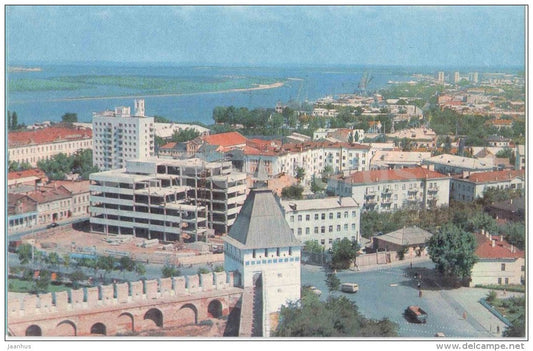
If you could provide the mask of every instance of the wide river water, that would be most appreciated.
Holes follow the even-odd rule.
[[[133,106],[134,98],[144,98],[147,116],[159,115],[178,122],[200,122],[211,125],[213,108],[217,106],[234,106],[251,108],[272,108],[279,102],[315,100],[328,95],[334,96],[358,91],[358,85],[365,71],[372,79],[367,86],[367,90],[376,90],[385,86],[388,81],[406,81],[412,79],[413,70],[394,68],[348,67],[306,67],[302,68],[264,67],[201,67],[187,66],[89,65],[39,65],[40,71],[10,71],[7,75],[7,110],[17,112],[19,123],[31,124],[43,121],[60,121],[62,115],[67,112],[78,113],[78,121],[91,122],[92,113],[120,106]],[[273,88],[247,90],[260,85],[269,85],[282,82]]]

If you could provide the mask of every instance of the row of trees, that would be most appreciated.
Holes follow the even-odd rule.
[[[287,305],[282,307],[280,313],[279,323],[272,335],[276,337],[391,337],[398,336],[398,325],[386,318],[379,320],[368,319],[359,312],[356,304],[343,296],[339,297],[329,296],[326,301],[322,301],[307,287],[302,288],[302,299],[298,302],[292,302]]]
[[[92,149],[83,149],[78,151],[74,154],[68,157],[66,154],[62,153],[56,155],[47,160],[38,161],[37,167],[44,171],[48,178],[52,180],[63,180],[67,174],[72,173],[79,174],[82,179],[89,179],[90,174],[98,171],[97,167],[93,165]]]

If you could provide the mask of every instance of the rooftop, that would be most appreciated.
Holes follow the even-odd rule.
[[[512,245],[505,241],[502,236],[497,236],[491,235],[487,236],[480,233],[475,233],[478,245],[475,254],[481,259],[507,259],[520,258],[525,256],[524,251],[520,250]]]
[[[37,168],[33,168],[35,169],[31,169],[20,171],[18,171],[8,172],[8,181],[13,180],[20,180],[26,178],[46,178],[46,177],[45,173],[41,170]]]
[[[48,128],[38,129],[31,131],[24,131],[8,132],[8,148],[30,145],[46,144],[56,142],[64,142],[85,139],[92,139],[92,129],[57,127],[52,127]]]
[[[246,144],[247,138],[237,132],[226,132],[228,133],[223,133],[205,136],[201,138],[209,144],[222,146],[223,147],[237,146]]]
[[[444,154],[436,156],[424,160],[424,163],[431,164],[445,165],[454,167],[470,169],[477,170],[492,170],[493,164],[488,162],[488,160],[482,160],[471,158],[453,155],[447,154]]]
[[[411,227],[403,228],[383,235],[377,236],[378,239],[392,243],[398,245],[406,246],[411,245],[424,244],[433,234],[416,226]]]
[[[525,170],[503,170],[501,171],[496,171],[475,173],[470,175],[466,180],[476,183],[484,183],[502,181],[510,180],[519,177],[524,178],[525,174]]]
[[[351,197],[327,197],[329,198],[317,199],[303,200],[299,200],[281,201],[281,204],[285,212],[312,210],[332,209],[336,209],[354,207],[359,207],[356,201]]]
[[[376,170],[355,172],[345,178],[343,175],[336,176],[337,179],[342,180],[347,183],[356,184],[364,184],[379,183],[393,181],[399,181],[419,179],[445,179],[450,178],[443,174],[420,167],[415,167],[413,168],[407,168],[388,170]]]
[[[263,189],[252,189],[245,201],[228,235],[225,239],[231,245],[244,249],[252,249],[295,246],[301,246],[301,244],[295,237],[285,219],[279,204],[271,190],[262,188]]]

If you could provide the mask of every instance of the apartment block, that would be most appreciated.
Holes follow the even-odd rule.
[[[150,239],[156,238],[164,241],[185,240],[197,240],[211,232],[226,233],[235,220],[246,197],[246,174],[232,171],[231,162],[206,162],[199,159],[176,160],[151,158],[147,160],[127,160],[125,169],[95,173],[90,176],[91,204],[91,227],[93,231],[112,234],[127,234]]]
[[[375,210],[379,212],[396,210],[404,208],[423,209],[445,206],[449,204],[450,177],[421,167],[387,170],[378,170],[355,172],[348,176],[337,176],[329,178],[327,192],[339,196],[349,196],[362,206],[362,211]]]
[[[370,159],[369,155],[370,147],[365,145],[334,142],[324,142],[311,141],[303,143],[295,143],[287,144],[277,147],[254,148],[249,146],[244,149],[244,162],[243,171],[249,174],[254,174],[260,160],[264,163],[268,174],[271,177],[281,174],[287,174],[291,176],[295,176],[298,168],[304,168],[305,172],[304,183],[310,182],[313,176],[319,176],[326,166],[330,166],[334,173],[341,173],[347,171],[360,171],[369,169],[369,163]]]
[[[320,244],[327,249],[331,248],[334,241],[338,241],[346,238],[352,241],[360,241],[360,218],[361,208],[353,198],[349,197],[329,197],[322,199],[296,200],[284,201],[281,202],[285,218],[295,237],[304,244],[307,241],[314,241]]]
[[[7,151],[8,161],[22,163],[28,163],[35,168],[38,161],[47,160],[60,153],[70,156],[80,150],[85,149],[91,149],[93,146],[92,131],[87,128],[50,127],[50,128],[39,129],[31,131],[17,131],[8,133],[8,147]]]
[[[483,197],[483,193],[488,189],[508,189],[512,190],[517,189],[524,189],[525,185],[525,170],[503,170],[499,171],[486,172],[471,174],[470,176],[459,178],[452,178],[450,182],[450,197],[457,201],[473,201],[478,198]]]
[[[442,154],[423,160],[423,164],[428,166],[431,170],[445,174],[462,174],[463,176],[475,173],[493,171],[494,169],[494,165],[490,160],[484,159],[477,159],[447,154]]]
[[[144,116],[144,100],[135,100],[135,111],[133,116],[129,107],[116,107],[114,111],[107,110],[93,115],[93,164],[101,170],[108,170],[124,168],[128,159],[145,159],[154,155],[155,149],[155,131],[154,118]]]

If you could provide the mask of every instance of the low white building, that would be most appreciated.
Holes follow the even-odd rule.
[[[482,231],[482,233],[477,233],[476,237],[478,244],[475,253],[479,260],[472,268],[470,286],[483,285],[495,285],[524,284],[525,274],[525,255],[524,251],[518,249],[504,240],[502,236],[497,236],[491,235]]]
[[[327,249],[331,248],[334,241],[338,241],[346,238],[352,241],[356,241],[360,242],[360,216],[361,208],[352,197],[330,197],[322,199],[296,200],[289,200],[281,202],[285,217],[293,233],[298,240],[303,243],[307,241],[314,241],[320,244]]]
[[[197,132],[202,136],[209,135],[209,129],[201,126],[192,124],[174,123],[163,123],[155,122],[155,135],[164,139],[170,139],[175,132],[179,132],[186,129],[191,129]]]
[[[516,158],[515,165],[515,169],[525,170],[526,165],[525,154],[525,146],[523,145],[517,145],[515,149],[515,160]]]
[[[477,159],[447,154],[442,154],[424,160],[423,164],[428,166],[432,170],[445,174],[459,174],[466,175],[479,172],[494,171],[494,164],[489,159]]]
[[[362,210],[390,211],[405,208],[421,209],[448,206],[449,200],[450,177],[421,167],[387,170],[378,170],[355,172],[348,176],[333,176],[328,181],[327,192],[340,196],[351,196],[357,203],[362,205]]]
[[[388,169],[409,168],[419,166],[421,166],[423,160],[427,159],[431,157],[431,152],[416,152],[394,151],[376,151],[372,158],[370,162],[370,169]]]
[[[469,176],[458,178],[452,178],[450,182],[450,197],[457,201],[474,201],[475,199],[483,197],[483,193],[488,189],[524,189],[525,185],[525,170],[504,170],[502,171],[497,171],[477,173],[472,174]]]

